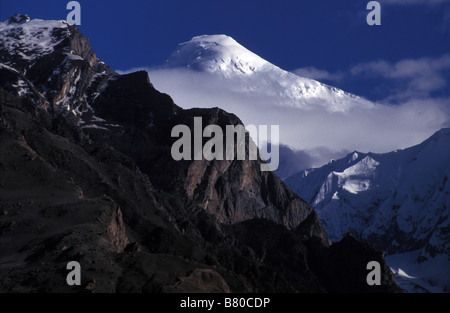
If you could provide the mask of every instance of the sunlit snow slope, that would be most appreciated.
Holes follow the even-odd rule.
[[[333,161],[323,167],[303,171],[285,179],[286,184],[316,209],[330,238],[336,241],[348,232],[390,254],[414,252],[405,256],[392,258],[397,266],[403,262],[414,272],[407,274],[420,279],[421,271],[423,284],[440,288],[449,291],[450,285],[450,180],[450,129],[442,129],[427,140],[416,146],[406,149],[384,154],[364,153],[354,152],[339,160]]]
[[[255,93],[261,96],[272,97],[276,98],[275,103],[306,109],[321,105],[330,111],[346,111],[356,106],[369,108],[374,105],[370,102],[336,88],[326,85],[314,80],[301,77],[281,69],[265,60],[242,46],[231,37],[224,35],[205,35],[195,37],[190,41],[180,44],[165,64],[165,68],[180,68],[184,67],[198,71],[219,74],[224,80],[224,87],[231,87],[232,90],[248,94]],[[235,84],[226,84],[225,82],[231,79]]]

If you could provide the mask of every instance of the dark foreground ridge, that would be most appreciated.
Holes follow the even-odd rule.
[[[184,110],[175,105],[170,97],[157,91],[151,84],[146,71],[120,76],[96,57],[87,40],[74,26],[61,23],[61,28],[49,23],[52,49],[36,52],[21,39],[24,25],[34,23],[22,15],[6,21],[8,28],[0,33],[0,37],[15,41],[14,52],[5,44],[0,51],[0,292],[378,292],[400,292],[380,253],[348,236],[338,243],[331,245],[314,210],[294,193],[273,173],[260,171],[260,161],[173,161],[170,151],[174,138],[170,137],[172,127],[178,124],[193,126],[193,118],[201,115],[204,124],[233,125],[241,123],[237,117],[217,108]],[[377,260],[382,266],[382,286],[367,286],[366,263]],[[68,261],[77,261],[81,264],[82,286],[68,286],[66,282]],[[32,27],[39,34],[39,24]]]

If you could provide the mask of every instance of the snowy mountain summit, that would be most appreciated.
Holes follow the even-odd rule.
[[[0,31],[2,42],[0,50],[2,56],[1,60],[6,64],[10,66],[16,66],[20,68],[27,64],[27,61],[32,61],[42,56],[51,54],[58,46],[63,41],[71,36],[72,30],[69,23],[65,21],[47,21],[36,19],[31,20],[29,16],[22,14],[16,14],[8,19],[4,22],[0,22]]]
[[[196,70],[214,72],[219,71],[227,76],[235,74],[251,74],[271,67],[270,63],[248,50],[230,37],[225,35],[204,35],[195,37],[190,41],[180,44],[167,61],[166,66],[171,67],[187,67]]]
[[[244,47],[231,37],[224,35],[203,35],[194,37],[190,41],[179,44],[175,50],[166,62],[164,68],[169,69],[184,68],[203,73],[215,74],[215,79],[221,79],[221,86],[233,92],[266,98],[274,104],[303,109],[312,109],[316,107],[323,107],[332,112],[344,112],[354,107],[365,108],[371,108],[374,104],[357,96],[345,92],[337,88],[329,86],[309,78],[305,78],[284,70],[270,63]]]
[[[76,26],[64,20],[50,20],[32,19],[28,16],[23,14],[16,14],[0,24],[0,86],[14,96],[27,97],[43,109],[50,112],[55,116],[64,115],[72,116],[76,122],[84,127],[106,127],[100,119],[96,118],[95,113],[90,105],[95,98],[100,94],[110,79],[114,79],[117,75],[110,67],[97,58],[86,37],[81,34]]]

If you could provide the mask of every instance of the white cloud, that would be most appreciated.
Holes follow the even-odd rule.
[[[331,152],[326,156],[336,158],[342,156],[342,151],[385,152],[408,147],[419,143],[433,134],[438,129],[449,126],[449,110],[448,105],[450,99],[433,99],[409,100],[399,105],[387,105],[379,104],[372,108],[356,108],[346,112],[330,112],[320,106],[312,109],[304,110],[298,108],[278,105],[258,95],[233,92],[233,81],[218,81],[210,74],[184,70],[150,70],[150,79],[157,89],[170,95],[178,105],[184,108],[201,107],[205,108],[219,107],[229,112],[235,113],[246,125],[280,125],[280,140],[282,144],[288,145],[294,150],[313,151],[325,147]],[[320,165],[324,160],[320,155],[316,155],[313,160],[308,160],[309,164]]]
[[[408,59],[401,60],[393,64],[382,60],[378,61],[370,62],[357,65],[350,69],[350,74],[354,76],[360,76],[379,77],[396,81],[404,84],[405,88],[397,95],[400,99],[416,97],[428,97],[430,93],[448,87],[448,82],[446,78],[446,74],[450,74],[450,55],[447,54],[440,57],[432,58]],[[393,98],[394,94],[389,96]]]
[[[360,64],[351,69],[351,74],[358,74],[370,71],[374,73],[382,75],[389,78],[413,78],[422,75],[439,75],[439,72],[450,69],[450,55],[444,55],[437,58],[404,59],[394,64],[391,64],[385,61],[379,61]]]
[[[300,69],[296,73],[302,76],[309,73],[317,79],[333,78],[345,80],[349,78],[360,79],[368,76],[390,82],[394,85],[401,84],[405,87],[387,95],[383,102],[371,107],[357,107],[345,112],[332,112],[321,106],[305,109],[277,104],[270,98],[254,93],[237,92],[236,83],[228,79],[217,79],[214,74],[194,71],[186,69],[160,69],[136,68],[126,71],[117,71],[123,73],[144,69],[149,72],[150,80],[157,89],[170,95],[178,105],[184,108],[200,107],[204,108],[219,107],[238,116],[245,125],[280,125],[280,143],[290,147],[280,154],[281,175],[291,174],[292,169],[321,166],[332,158],[336,159],[342,157],[348,151],[374,152],[381,153],[409,147],[420,143],[442,127],[450,127],[450,97],[432,98],[429,93],[439,89],[448,88],[445,74],[450,74],[450,54],[434,58],[407,59],[392,63],[381,60],[357,65],[346,71],[335,74],[312,67]],[[283,168],[284,164],[292,159],[299,161],[297,168]]]
[[[324,80],[331,81],[341,81],[344,75],[340,72],[334,73],[329,72],[325,70],[314,68],[316,67],[308,66],[310,67],[305,67],[294,70],[292,72],[297,75],[303,77],[314,79],[320,81]]]

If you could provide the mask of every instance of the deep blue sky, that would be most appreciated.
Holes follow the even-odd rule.
[[[290,70],[309,67],[325,71],[325,78],[313,77],[377,101],[388,97],[387,93],[399,93],[401,88],[412,88],[411,77],[394,77],[395,74],[380,70],[374,76],[360,65],[381,61],[391,66],[393,71],[397,63],[407,59],[426,62],[426,69],[434,63],[434,69],[449,88],[449,70],[445,66],[450,50],[450,1],[446,0],[436,4],[436,0],[379,0],[382,6],[382,25],[369,27],[366,22],[368,0],[232,0],[222,1],[210,0],[104,1],[80,0],[82,16],[80,31],[88,37],[99,58],[115,69],[124,70],[135,67],[161,65],[180,42],[184,42],[197,35],[223,33],[231,36],[247,48],[283,69]],[[1,21],[16,13],[27,13],[31,18],[52,19],[66,19],[67,14],[66,5],[68,0],[1,0]],[[430,88],[435,90],[427,90],[425,96],[450,96],[447,88]],[[355,72],[355,66],[360,66],[360,70]],[[441,70],[438,64],[444,64]]]

